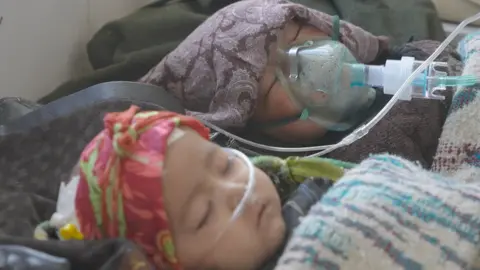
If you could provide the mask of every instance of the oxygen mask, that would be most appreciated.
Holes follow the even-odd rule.
[[[291,99],[302,111],[302,118],[310,120],[329,130],[336,131],[343,131],[354,127],[362,119],[361,114],[368,109],[375,99],[375,90],[367,85],[351,83],[358,81],[365,75],[361,73],[363,65],[358,64],[356,59],[346,46],[336,40],[323,40],[308,41],[301,45],[292,46],[278,52],[280,56],[276,73],[278,79]]]

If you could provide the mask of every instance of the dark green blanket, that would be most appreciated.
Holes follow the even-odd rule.
[[[38,101],[41,103],[47,103],[99,83],[110,81],[134,81],[143,76],[167,54],[171,51],[190,33],[210,15],[222,7],[234,2],[236,0],[160,0],[147,6],[124,18],[108,23],[93,36],[87,47],[88,56],[94,71],[91,73],[64,83],[52,92]],[[332,15],[339,15],[342,19],[347,20],[377,35],[386,35],[393,38],[393,44],[405,43],[409,38],[442,40],[445,36],[433,5],[429,0],[297,0],[293,1],[322,11]]]

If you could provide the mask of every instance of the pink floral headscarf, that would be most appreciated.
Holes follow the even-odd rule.
[[[139,81],[162,86],[181,100],[189,115],[194,116],[224,128],[239,127],[245,125],[254,112],[259,93],[258,84],[268,62],[268,52],[270,45],[276,42],[280,32],[287,23],[295,19],[303,24],[308,24],[327,34],[332,35],[332,16],[285,0],[245,0],[232,4],[217,12],[204,22],[173,51]],[[359,61],[366,63],[374,60],[381,50],[385,47],[386,39],[374,36],[362,29],[344,21],[340,21],[339,40],[349,48]]]

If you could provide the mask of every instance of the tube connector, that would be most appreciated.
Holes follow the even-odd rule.
[[[395,60],[387,60],[384,69],[383,88],[385,94],[394,95],[400,88],[403,83],[409,76],[414,70],[415,58],[411,57],[402,57],[401,61]],[[411,100],[413,87],[412,85],[409,85],[403,92],[399,97],[400,100]]]
[[[370,86],[383,88],[384,94],[393,95],[398,91],[405,80],[413,73],[415,69],[423,63],[422,61],[417,61],[412,57],[402,57],[401,60],[387,60],[385,66],[379,66],[365,65],[365,73],[364,83]],[[443,62],[432,62],[424,72],[415,79],[414,83],[408,86],[399,97],[399,100],[410,100],[414,98],[444,100],[444,95],[437,95],[438,91],[445,91],[448,85],[443,83],[437,78],[445,78],[448,74],[446,71],[448,67],[448,64]]]

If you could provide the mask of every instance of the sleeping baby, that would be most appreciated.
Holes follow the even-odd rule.
[[[258,126],[270,126],[260,131],[279,139],[296,142],[301,141],[306,142],[321,138],[327,131],[327,127],[318,124],[307,118],[303,119],[299,117],[303,109],[293,102],[276,76],[276,68],[281,57],[278,50],[305,43],[312,40],[329,39],[334,35],[360,62],[367,63],[374,60],[387,49],[387,38],[377,37],[349,23],[343,21],[335,25],[333,16],[296,4],[281,0],[262,1],[248,0],[237,2],[215,13],[201,25],[155,67],[139,81],[162,86],[181,100],[187,110],[187,114],[224,128],[242,128],[252,121]],[[272,126],[271,123],[289,119],[282,124]],[[324,102],[325,97],[319,97],[318,102]]]
[[[74,198],[75,215],[59,226],[58,216],[66,213],[56,213],[49,224],[57,226],[59,240],[86,239],[127,238],[137,244],[146,254],[156,269],[243,269],[271,269],[293,229],[300,222],[299,218],[307,213],[310,206],[320,199],[322,195],[352,164],[317,158],[292,158],[285,160],[267,156],[260,156],[251,160],[237,150],[223,148],[209,141],[209,130],[194,118],[169,112],[155,111],[137,112],[138,108],[133,105],[129,110],[119,113],[109,113],[105,118],[105,129],[91,141],[82,153],[72,181],[78,181],[70,198]]]

